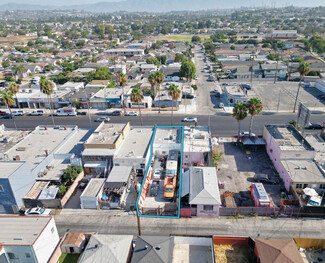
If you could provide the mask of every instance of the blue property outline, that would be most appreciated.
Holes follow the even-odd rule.
[[[136,205],[137,211],[138,216],[142,217],[163,218],[180,218],[180,205],[182,181],[182,174],[183,154],[183,144],[184,130],[184,126],[180,125],[155,125],[154,130],[150,145],[150,156],[149,160],[150,160],[147,165],[146,171],[141,186],[137,199]],[[181,128],[181,149],[180,168],[180,178],[178,203],[178,216],[167,216],[143,215],[139,213],[139,209],[138,204],[142,191],[145,180],[150,166],[153,153],[153,144],[155,137],[157,128]]]

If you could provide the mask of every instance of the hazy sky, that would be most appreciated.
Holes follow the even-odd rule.
[[[273,3],[275,3],[276,7],[281,7],[284,5],[290,5],[292,4],[296,6],[316,6],[325,5],[325,0],[268,0],[248,0],[244,1],[232,0],[228,0],[227,5],[233,2],[234,3],[234,7],[238,7],[238,3],[241,3],[242,6],[250,6],[254,5],[257,6],[261,6],[262,4],[270,6]],[[0,0],[0,4],[15,3],[33,4],[48,5],[68,5],[83,4],[87,4],[101,2],[118,2],[124,0],[54,0],[56,1],[50,0]],[[224,0],[214,0],[216,1],[220,1],[221,5],[225,3]],[[158,0],[151,0],[154,1],[160,1]]]

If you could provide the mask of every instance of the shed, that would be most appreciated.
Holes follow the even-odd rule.
[[[106,178],[105,188],[112,189],[120,189],[128,183],[130,175],[132,170],[132,166],[114,166],[111,171],[107,179]]]
[[[84,234],[83,233],[75,232],[70,232],[72,233],[68,233],[64,241],[61,246],[61,249],[63,253],[82,253],[82,251],[84,247],[86,242],[86,238]]]
[[[99,205],[99,200],[100,200],[102,196],[103,188],[105,182],[105,178],[92,178],[83,192],[80,197],[81,208],[84,209],[98,209]]]

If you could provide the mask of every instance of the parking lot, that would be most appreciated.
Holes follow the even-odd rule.
[[[283,81],[278,81],[274,84],[273,80],[253,80],[253,86],[252,90],[248,91],[248,96],[251,97],[256,96],[262,99],[263,105],[264,110],[273,111],[292,111],[294,106],[295,101],[299,82]],[[325,107],[325,101],[317,97],[325,94],[315,88],[313,83],[311,87],[307,88],[303,87],[300,88],[299,96],[297,106],[298,110],[299,101],[314,111],[324,111]],[[249,80],[235,80],[222,80],[221,83],[233,83],[231,84],[249,83]]]
[[[255,206],[250,192],[250,188],[254,175],[264,174],[269,176],[269,178],[274,179],[277,183],[274,185],[263,184],[274,206],[279,206],[281,199],[281,191],[283,190],[281,186],[281,181],[278,175],[277,176],[271,162],[265,151],[261,150],[256,152],[246,151],[242,150],[237,146],[230,142],[224,142],[218,146],[218,151],[224,153],[221,158],[221,160],[218,165],[218,178],[219,182],[224,183],[224,189],[220,189],[220,194],[222,195],[227,191],[234,192],[237,206]]]

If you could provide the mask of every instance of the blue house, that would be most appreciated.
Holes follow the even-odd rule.
[[[32,173],[27,162],[21,161],[2,161],[0,164],[0,214],[10,214],[17,213],[23,204],[22,198],[29,192],[35,182],[36,176],[32,174]]]

